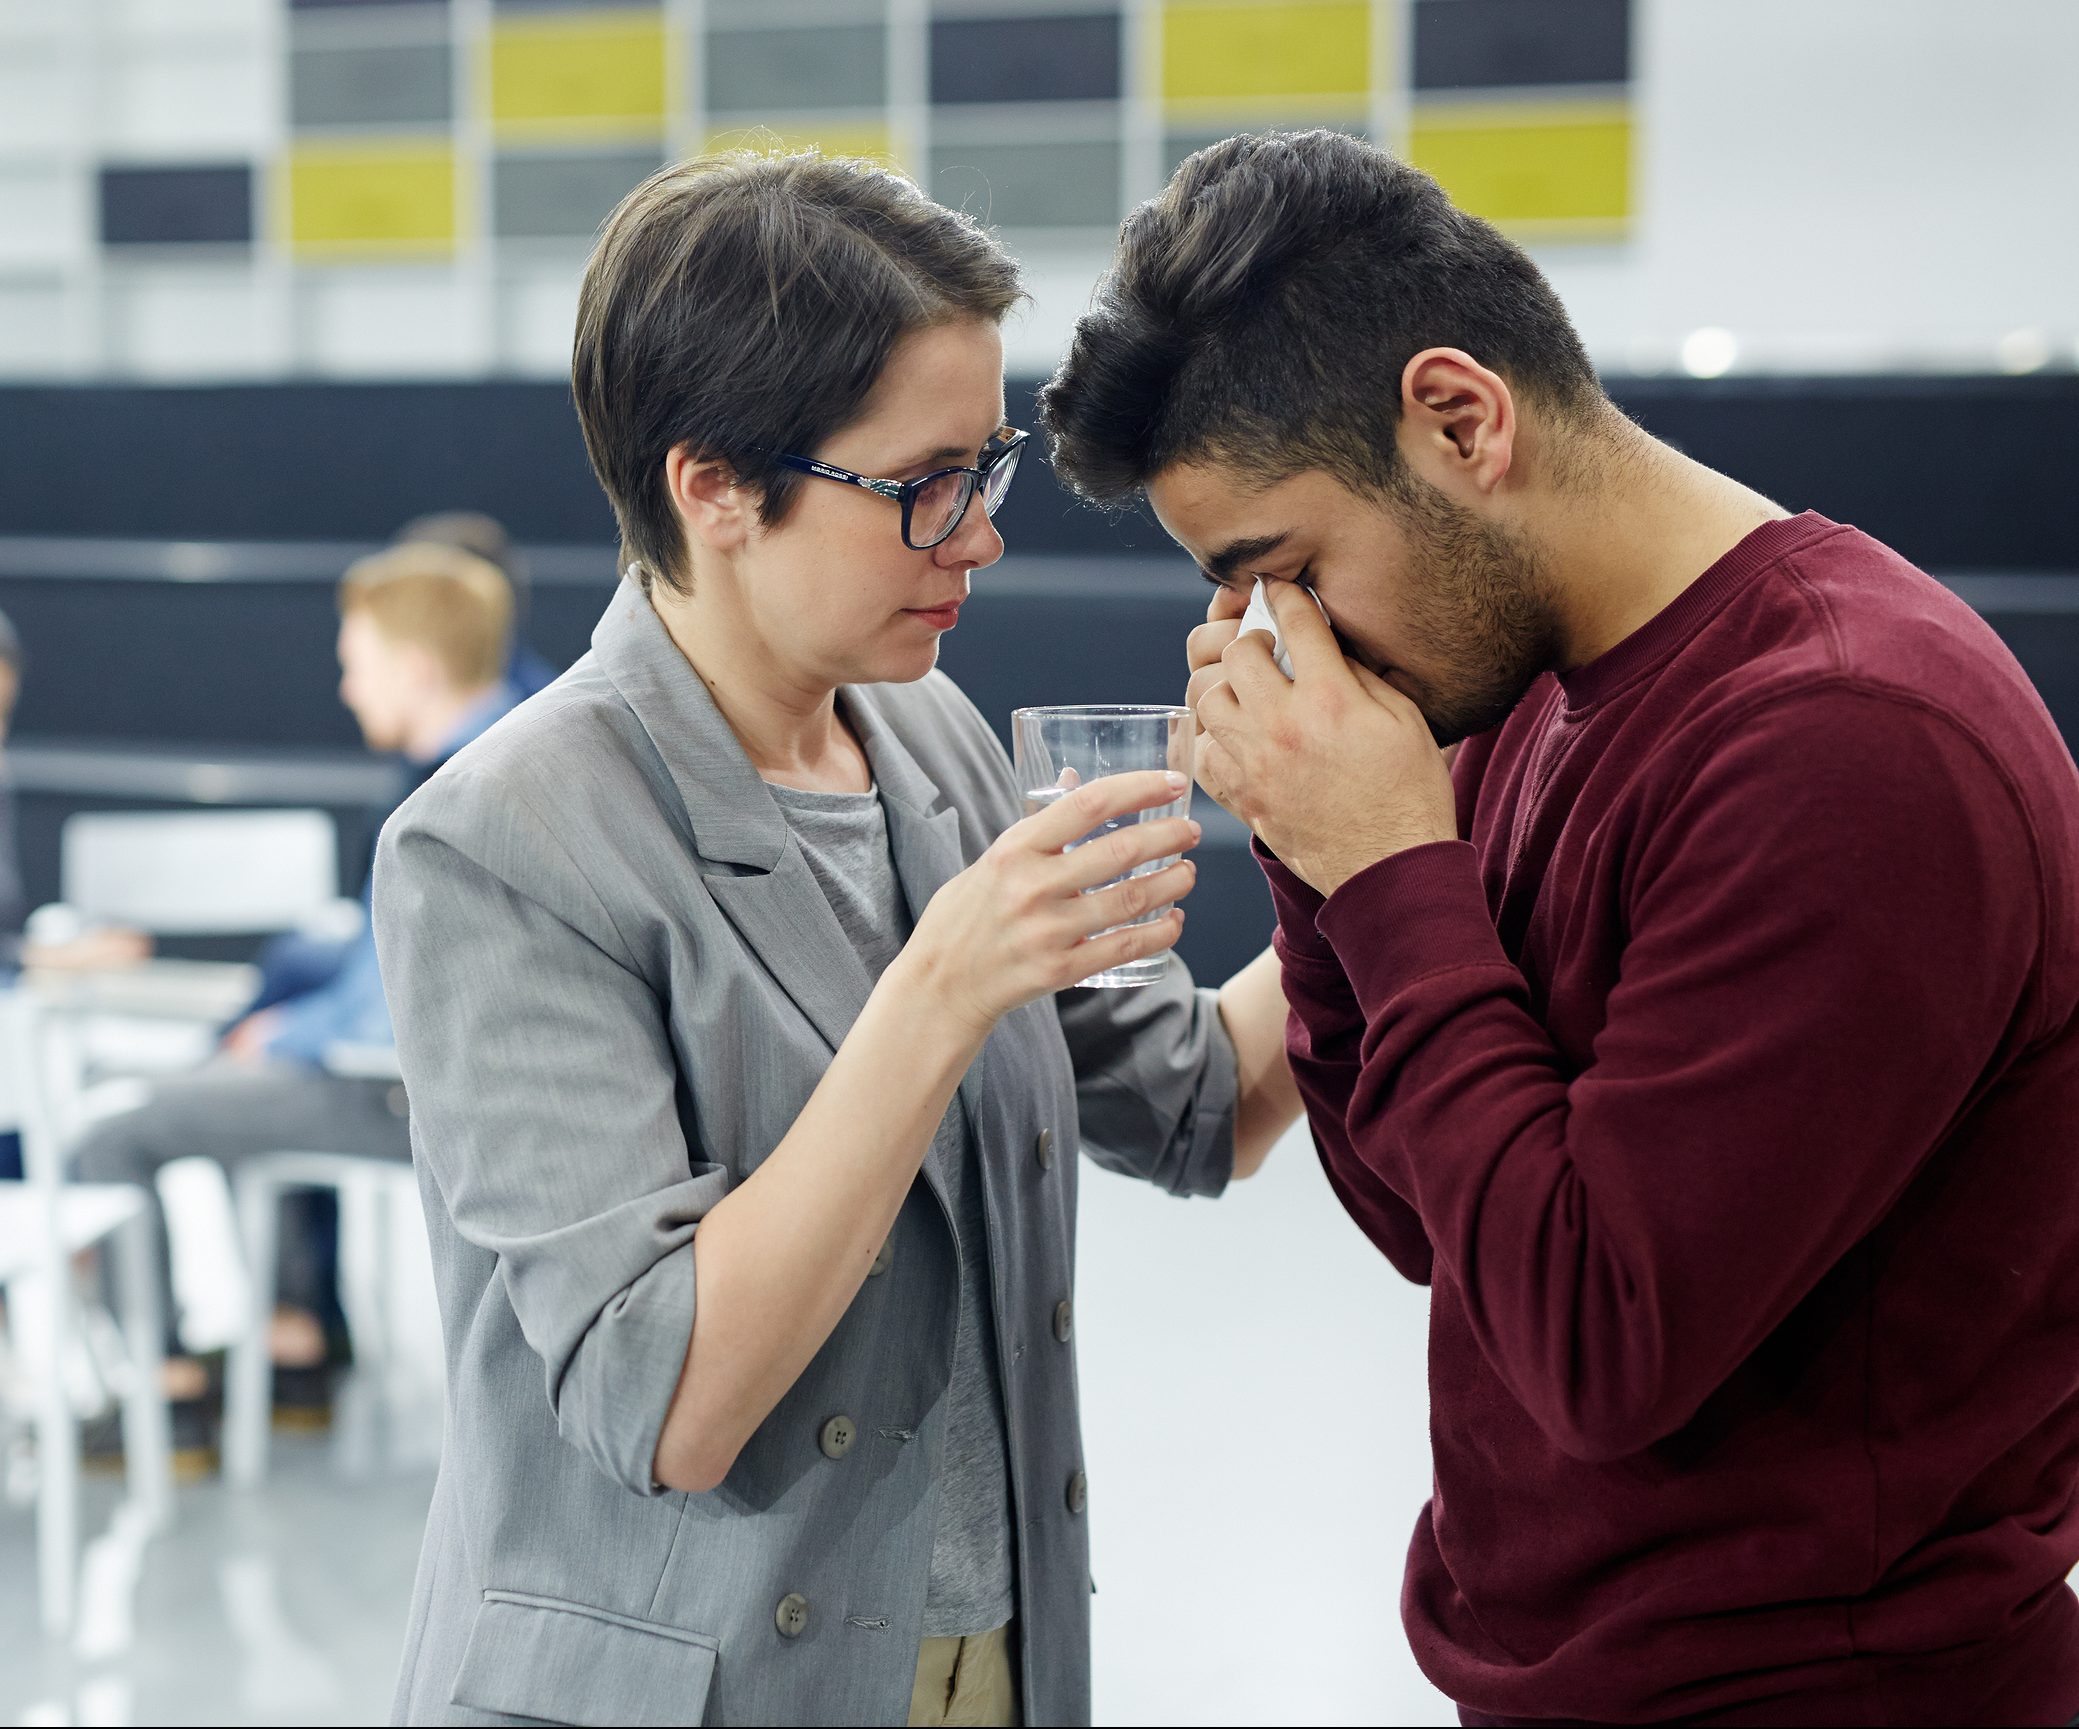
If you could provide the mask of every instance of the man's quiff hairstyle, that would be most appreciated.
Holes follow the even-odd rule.
[[[1339,132],[1314,131],[1235,136],[1187,157],[1162,193],[1127,217],[1114,259],[1040,403],[1055,466],[1086,499],[1124,502],[1171,464],[1212,459],[1266,485],[1306,470],[1323,469],[1357,490],[1399,498],[1408,480],[1396,444],[1403,372],[1412,356],[1434,346],[1463,349],[1527,398],[1559,414],[1587,418],[1606,399],[1559,299],[1526,254],[1489,225],[1456,209],[1433,179],[1371,145]]]
[[[1022,295],[1016,264],[973,220],[935,203],[895,172],[863,161],[735,152],[668,166],[630,193],[609,218],[584,276],[574,344],[572,388],[590,459],[620,521],[623,564],[683,592],[691,581],[683,527],[668,492],[665,458],[678,445],[724,463],[757,495],[763,523],[782,521],[803,480],[775,460],[782,454],[812,454],[859,415],[895,344],[911,332],[969,317],[997,323]]]

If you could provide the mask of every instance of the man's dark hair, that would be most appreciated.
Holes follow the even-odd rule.
[[[968,316],[998,322],[1022,294],[1015,262],[974,221],[932,202],[904,177],[867,163],[802,154],[779,156],[733,153],[668,166],[630,193],[609,218],[583,278],[574,347],[572,389],[591,462],[620,520],[623,563],[682,591],[690,577],[682,527],[667,492],[664,459],[679,444],[724,463],[759,496],[762,522],[782,520],[803,479],[774,460],[783,453],[811,454],[857,416],[898,340],[917,330]]]
[[[1212,458],[1266,483],[1318,468],[1359,489],[1398,497],[1406,482],[1396,443],[1403,370],[1414,355],[1432,346],[1458,347],[1503,376],[1516,391],[1557,412],[1585,415],[1604,400],[1590,362],[1558,298],[1525,253],[1488,224],[1457,209],[1433,179],[1372,145],[1336,131],[1235,136],[1186,158],[1162,193],[1128,215],[1114,259],[1039,405],[1055,468],[1087,499],[1119,503],[1172,463]]]

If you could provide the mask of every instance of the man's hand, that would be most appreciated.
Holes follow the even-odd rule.
[[[1333,633],[1314,605],[1285,581],[1266,585],[1296,675],[1289,683],[1277,668],[1267,636],[1215,620],[1193,632],[1190,698],[1201,727],[1198,779],[1212,797],[1248,824],[1267,848],[1323,896],[1375,862],[1417,845],[1457,838],[1455,802],[1446,762],[1417,706],[1394,687],[1344,657]],[[1229,610],[1237,619],[1244,605],[1239,595],[1228,595]],[[1219,653],[1218,665],[1199,664],[1208,651]]]
[[[1207,623],[1195,628],[1187,639],[1187,659],[1190,671],[1185,703],[1195,711],[1206,693],[1229,678],[1221,657],[1239,635],[1239,622],[1247,607],[1247,596],[1225,585],[1216,591],[1207,610]],[[1201,725],[1196,744],[1195,777],[1203,790],[1239,818],[1242,813],[1227,803],[1206,776],[1205,759],[1211,741]]]

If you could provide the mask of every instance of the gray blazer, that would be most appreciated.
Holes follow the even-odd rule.
[[[872,987],[760,778],[638,588],[624,583],[574,669],[459,755],[390,819],[375,865],[375,917],[434,1255],[448,1371],[446,1434],[394,1706],[397,1721],[488,1724],[522,1718],[585,1724],[903,1724],[908,1713],[933,1536],[959,1273],[941,1172],[928,1160],[869,1279],[824,1347],[709,1495],[662,1491],[649,1468],[693,1324],[698,1223],[788,1132]],[[1175,962],[1165,983],[1139,991],[1072,991],[1006,1016],[960,1087],[981,1152],[1011,1459],[1025,1714],[1033,1724],[1087,1723],[1089,1576],[1071,1313],[1077,1151],[1182,1195],[1218,1193],[1231,1174],[1236,1067],[1213,1003]],[[945,676],[842,693],[884,796],[895,863],[913,912],[1022,813],[1010,766],[990,729]]]

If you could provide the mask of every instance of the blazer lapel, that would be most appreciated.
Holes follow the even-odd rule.
[[[967,865],[962,849],[959,811],[947,802],[876,707],[869,687],[847,687],[843,693],[846,711],[867,752],[886,814],[895,868],[914,924],[940,889]],[[960,1090],[970,1124],[979,1133],[988,1050],[987,1046],[962,1079]]]
[[[683,804],[703,884],[745,943],[833,1050],[849,1032],[873,984],[801,854],[782,813],[696,672],[680,653],[638,585],[624,580],[592,638],[601,666],[634,712],[672,777]]]

